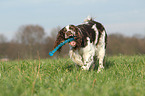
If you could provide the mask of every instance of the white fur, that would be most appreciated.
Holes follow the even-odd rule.
[[[103,31],[103,32],[99,40],[100,40],[96,47],[96,53],[98,60],[99,58],[99,63],[98,72],[100,72],[103,68],[104,70],[103,62],[105,54],[105,31]]]
[[[69,53],[70,57],[76,64],[77,65],[81,66],[82,70],[89,70],[90,66],[94,63],[94,56],[97,56],[98,60],[99,58],[99,63],[98,72],[100,72],[103,68],[104,70],[103,61],[105,54],[105,32],[104,30],[99,40],[99,42],[96,46],[96,43],[90,43],[90,39],[91,38],[87,37],[87,46],[83,48],[81,48],[77,50],[70,50]]]
[[[69,25],[65,27],[67,30],[67,31],[71,31],[72,34],[75,35],[75,32],[74,31],[69,29],[70,25]],[[67,36],[66,35],[66,37],[67,37]]]
[[[98,31],[96,25],[95,23],[92,27],[92,30],[93,28],[96,34],[96,36],[94,44],[97,44],[98,38]]]
[[[89,16],[83,21],[86,22],[87,22],[91,20],[92,18],[93,17]]]
[[[69,25],[65,27],[67,30],[67,31],[70,30],[69,27]]]
[[[86,43],[89,45],[85,46],[87,47],[81,48],[78,50],[73,51],[75,50],[71,50],[69,51],[70,57],[77,65],[81,66],[83,70],[89,70],[90,67],[94,60],[93,61],[93,57],[95,54],[95,47],[93,43],[90,43],[90,39],[91,38],[87,37],[88,42]]]

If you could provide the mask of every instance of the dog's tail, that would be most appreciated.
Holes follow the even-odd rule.
[[[93,21],[95,19],[93,17],[89,16],[84,20],[84,22]]]

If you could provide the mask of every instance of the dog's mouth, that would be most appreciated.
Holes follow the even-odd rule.
[[[77,46],[76,45],[76,41],[72,41],[68,43],[70,44],[69,45],[73,47]],[[69,36],[68,37],[68,38],[77,37],[72,35],[71,35]]]

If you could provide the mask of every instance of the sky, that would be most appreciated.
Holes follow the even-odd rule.
[[[47,34],[49,34],[52,28],[55,28],[59,26],[64,27],[70,24],[78,25],[79,24],[83,23],[84,19],[88,16],[91,16],[95,18],[95,20],[103,24],[105,27],[108,34],[116,33],[120,33],[127,36],[132,36],[138,34],[145,36],[145,0],[0,0],[0,34],[3,34],[9,39],[13,38],[15,33],[16,33],[21,26],[26,25],[32,24],[34,25],[38,25],[42,26]]]

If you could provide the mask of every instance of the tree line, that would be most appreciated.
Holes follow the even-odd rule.
[[[12,60],[17,59],[33,59],[38,58],[39,55],[42,58],[55,58],[58,56],[64,57],[68,56],[69,47],[67,44],[64,46],[63,47],[61,53],[57,52],[55,53],[54,57],[51,57],[47,54],[51,51],[52,51],[55,40],[58,32],[61,28],[62,27],[53,28],[51,31],[51,33],[48,37],[43,27],[39,25],[26,25],[24,26],[19,27],[18,31],[17,31],[12,39],[13,40],[8,41],[6,37],[2,34],[0,34],[0,59],[4,58],[8,58]],[[141,54],[145,54],[145,36],[144,38],[130,37],[126,37],[120,34],[112,34],[108,35],[108,40],[107,49],[106,51],[107,55],[116,55],[123,54],[128,55]]]

